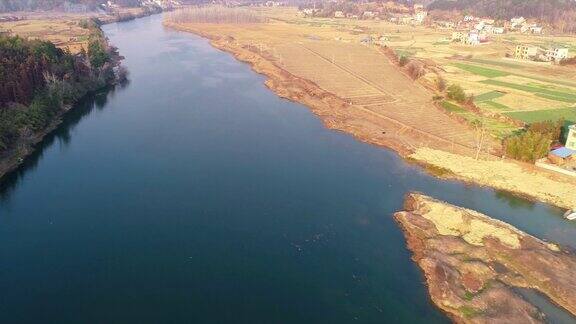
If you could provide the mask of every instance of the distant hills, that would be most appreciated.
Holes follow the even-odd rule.
[[[104,3],[108,0],[0,0],[0,12],[19,11],[28,11],[51,10],[96,10],[100,4]],[[114,2],[122,6],[138,6],[141,2],[138,0],[115,0]]]

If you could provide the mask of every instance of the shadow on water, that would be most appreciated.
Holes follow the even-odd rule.
[[[521,197],[515,194],[509,192],[496,190],[495,193],[495,198],[501,201],[506,202],[509,207],[513,209],[523,209],[532,210],[536,207],[536,203],[530,200]]]
[[[65,147],[68,146],[71,140],[71,132],[82,119],[95,109],[100,110],[104,109],[109,99],[115,95],[116,91],[124,89],[130,85],[128,80],[116,86],[110,86],[88,95],[75,104],[74,108],[67,112],[63,117],[62,123],[53,131],[46,135],[41,142],[37,144],[33,153],[28,156],[18,168],[4,176],[0,181],[0,202],[7,202],[12,192],[17,188],[19,183],[28,172],[34,170],[42,159],[44,153],[47,148],[49,148],[56,140]]]

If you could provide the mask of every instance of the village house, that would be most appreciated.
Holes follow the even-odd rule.
[[[493,27],[492,30],[492,34],[504,34],[505,30],[505,28],[503,27]]]
[[[535,24],[531,24],[523,23],[520,28],[520,32],[525,33],[538,34],[542,34],[543,32],[543,27]]]
[[[343,11],[337,11],[334,13],[334,17],[337,18],[345,18],[345,15]]]
[[[414,21],[418,24],[422,24],[423,22],[426,18],[428,14],[426,11],[418,11],[414,16]]]
[[[567,59],[568,57],[569,52],[568,48],[554,48],[546,50],[545,56],[548,61],[554,61],[558,62],[564,59]]]
[[[311,17],[315,16],[316,13],[319,12],[319,9],[307,8],[306,8],[302,10],[302,15],[305,17]]]
[[[415,12],[423,11],[424,9],[424,5],[422,4],[415,4],[414,3],[413,8]]]
[[[375,17],[376,17],[376,13],[372,11],[364,11],[362,17],[365,19],[371,19]]]
[[[566,145],[553,149],[548,155],[548,161],[567,170],[574,172],[574,167],[576,167],[576,125],[570,125],[569,128],[569,132],[567,138]]]
[[[533,34],[542,34],[543,32],[543,26],[533,25],[529,27],[529,32]]]
[[[526,23],[526,19],[523,17],[515,17],[511,19],[510,20],[510,28],[514,30],[519,28],[524,24]]]
[[[567,137],[566,145],[565,146],[569,149],[576,151],[576,125],[572,125],[568,127],[569,131]]]
[[[530,45],[517,45],[514,53],[514,57],[518,59],[529,60],[536,58],[538,55],[540,50],[539,47]]]
[[[454,29],[456,26],[454,22],[448,21],[435,21],[433,22],[438,28],[449,29]]]
[[[488,35],[484,32],[480,32],[476,30],[473,30],[469,32],[464,32],[456,31],[458,32],[453,32],[452,37],[452,41],[462,43],[462,44],[475,46],[488,41]]]

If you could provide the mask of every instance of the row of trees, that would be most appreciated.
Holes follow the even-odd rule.
[[[255,23],[264,22],[265,18],[253,11],[241,8],[233,8],[221,6],[212,6],[208,7],[201,7],[185,8],[169,13],[168,20],[175,23],[214,23],[216,24],[221,23],[226,24],[230,23],[237,24]]]
[[[92,22],[85,27],[91,29],[89,40],[88,50],[76,55],[58,48],[51,42],[36,40],[26,40],[16,36],[0,35],[0,104],[0,151],[8,149],[20,138],[45,128],[61,111],[64,106],[73,103],[88,92],[104,86],[114,80],[116,76],[114,70],[117,53],[114,48],[109,47],[98,26]]]
[[[507,156],[521,161],[532,162],[544,157],[548,154],[552,144],[561,140],[562,130],[564,126],[564,120],[559,120],[555,122],[551,121],[546,121],[532,124],[528,126],[528,128],[519,133],[504,140],[504,145]]]

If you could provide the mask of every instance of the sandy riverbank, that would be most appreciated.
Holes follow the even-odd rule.
[[[537,290],[571,313],[576,315],[576,257],[553,244],[542,241],[517,229],[510,225],[474,211],[450,205],[420,194],[408,194],[405,203],[405,210],[395,214],[395,219],[401,227],[406,237],[408,248],[413,252],[413,257],[424,273],[432,301],[456,322],[465,323],[503,322],[510,323],[537,323],[546,321],[538,309],[520,296],[514,287],[529,288]]]

